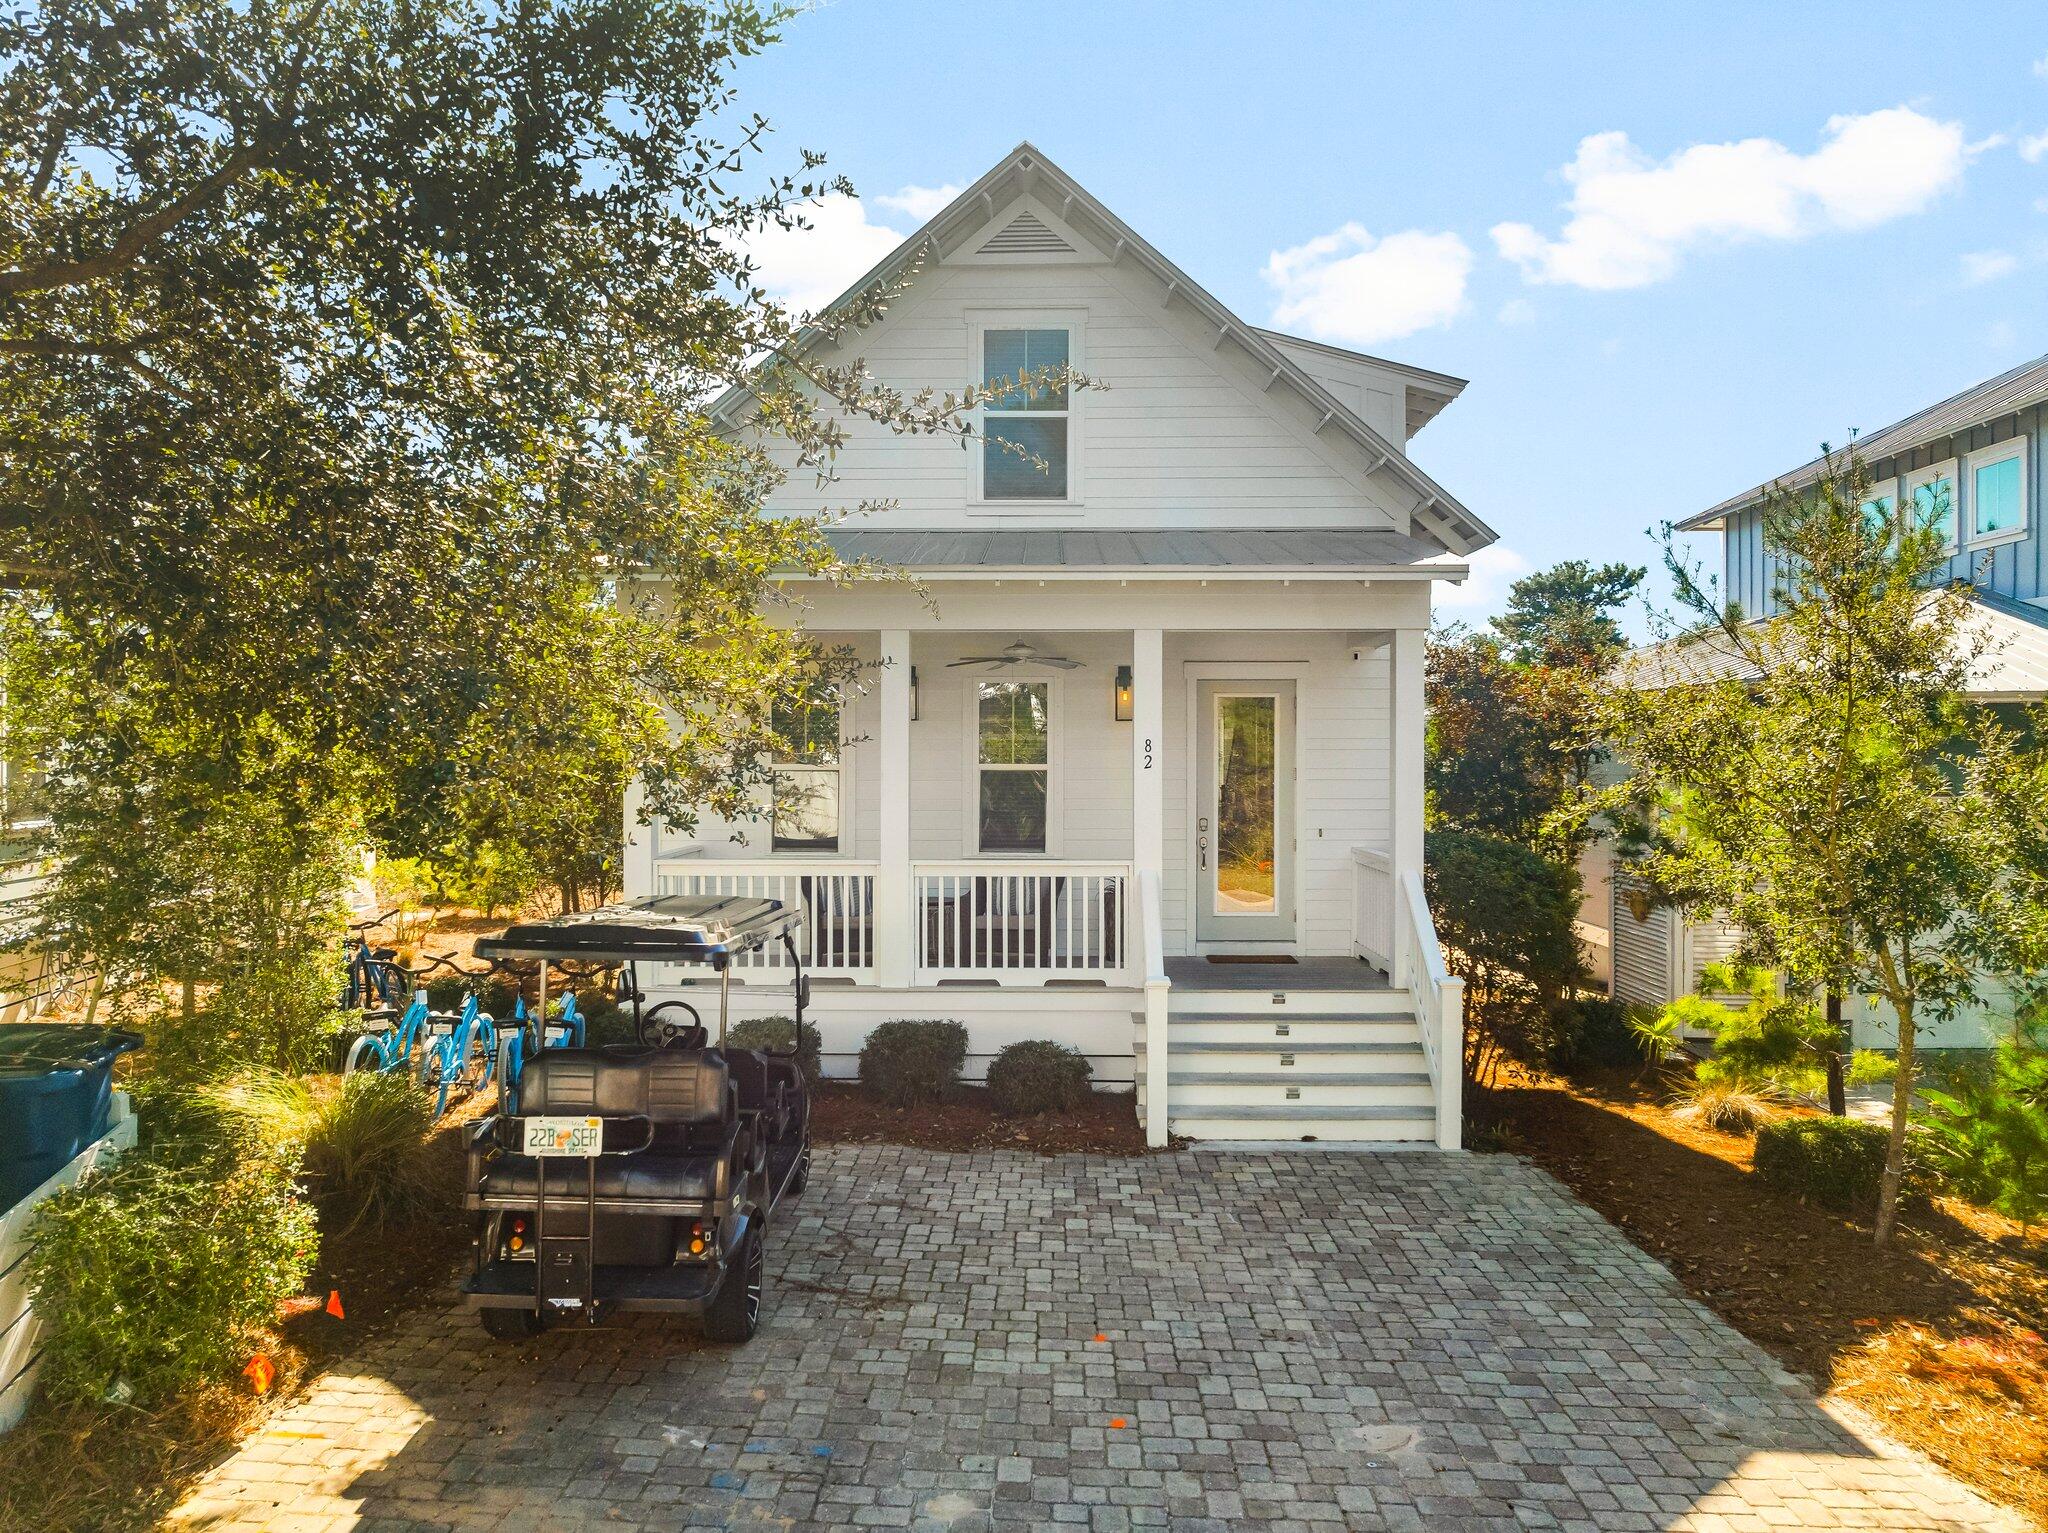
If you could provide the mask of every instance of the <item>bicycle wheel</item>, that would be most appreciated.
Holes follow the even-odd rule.
[[[345,1059],[343,1069],[344,1074],[351,1074],[363,1069],[380,1070],[387,1068],[381,1044],[375,1036],[366,1035],[356,1039],[351,1046]]]

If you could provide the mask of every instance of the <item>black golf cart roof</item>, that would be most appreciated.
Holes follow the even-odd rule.
[[[710,895],[664,895],[611,904],[598,909],[512,925],[498,936],[479,940],[474,951],[482,958],[543,958],[568,961],[705,963],[722,970],[733,956],[751,951],[802,925],[802,912],[775,899]]]

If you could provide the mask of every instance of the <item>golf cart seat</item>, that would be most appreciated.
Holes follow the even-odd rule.
[[[727,1061],[718,1051],[627,1047],[607,1049],[554,1048],[542,1052],[526,1066],[519,1086],[522,1115],[559,1115],[648,1120],[652,1139],[642,1153],[604,1156],[594,1163],[598,1198],[698,1203],[723,1195],[718,1183],[738,1133],[737,1099]],[[488,1162],[480,1191],[497,1198],[538,1196],[540,1176],[536,1158],[504,1148]],[[558,1169],[549,1181],[549,1201],[581,1195],[582,1176],[564,1176]],[[642,1131],[637,1121],[606,1137],[636,1144]]]

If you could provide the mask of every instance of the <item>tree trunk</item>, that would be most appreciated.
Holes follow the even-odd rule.
[[[1825,1061],[1828,1108],[1832,1116],[1846,1117],[1845,1057],[1847,1050],[1843,1022],[1844,999],[1839,990],[1831,987],[1827,992],[1825,1004],[1829,1036]]]
[[[1909,1104],[1913,1085],[1915,1061],[1915,1021],[1911,1003],[1894,1000],[1898,1031],[1897,1068],[1893,1086],[1894,1094],[1886,1163],[1881,1179],[1874,1231],[1874,1244],[1880,1247],[1887,1245],[1895,1227],[1897,1206],[1902,1180]]]

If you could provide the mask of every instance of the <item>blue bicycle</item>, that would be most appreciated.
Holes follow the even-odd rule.
[[[475,995],[467,997],[459,1015],[438,1014],[427,1017],[419,1064],[420,1080],[425,1087],[436,1092],[435,1116],[440,1116],[446,1109],[453,1090],[469,1098],[488,1088],[495,1073],[498,1051],[498,1036],[494,1018],[479,1009]]]
[[[511,1029],[505,1037],[501,1091],[515,1092],[529,1052],[536,1054],[547,1048],[570,1047],[582,1048],[585,1044],[585,1020],[578,1010],[574,992],[563,994],[560,1011],[537,1029],[532,1025],[535,1020],[528,1015],[523,996],[516,1001]]]
[[[348,1052],[343,1068],[345,1074],[365,1070],[389,1071],[404,1068],[411,1062],[414,1049],[429,1015],[426,991],[418,990],[409,1005],[393,1026],[364,1034],[355,1039]]]

